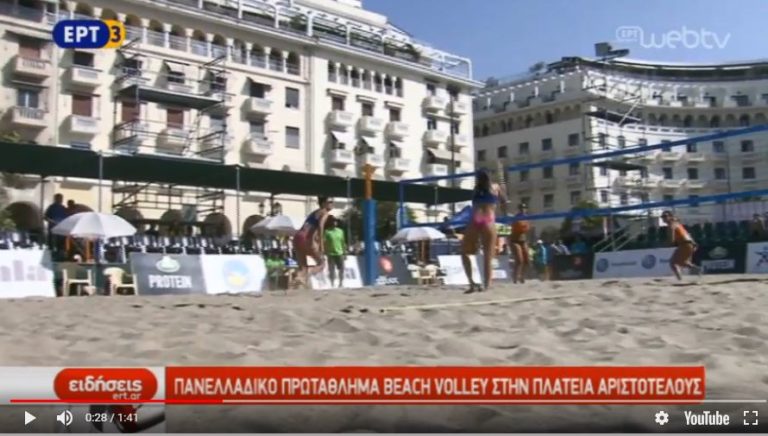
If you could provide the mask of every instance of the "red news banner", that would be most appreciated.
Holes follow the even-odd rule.
[[[241,367],[168,367],[166,371],[166,399],[168,403],[313,404],[616,404],[700,403],[705,397],[705,371],[702,367]]]

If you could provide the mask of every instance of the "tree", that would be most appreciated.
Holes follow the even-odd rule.
[[[603,225],[603,217],[593,215],[576,218],[580,221],[579,233],[590,234],[602,229]],[[561,228],[561,237],[566,237],[570,236],[574,233],[573,224],[574,219],[571,216],[564,219]],[[599,205],[593,201],[583,200],[578,203],[572,210],[574,212],[599,209]]]
[[[376,241],[382,241],[391,238],[397,232],[397,215],[399,203],[395,202],[377,202],[376,207],[377,222],[376,223]],[[342,215],[341,219],[345,226],[348,221],[351,232],[350,241],[363,241],[363,226],[362,201],[356,201],[353,207],[349,209]],[[415,215],[413,211],[406,206],[406,216],[409,221],[415,220]]]
[[[16,229],[16,224],[12,219],[10,210],[8,208],[10,201],[6,186],[10,185],[14,185],[18,183],[17,177],[15,175],[7,173],[2,173],[0,176],[0,230],[12,230]],[[17,143],[23,141],[21,136],[18,132],[12,131],[0,133],[0,142],[12,142]]]
[[[529,67],[529,73],[539,73],[543,71],[546,67],[546,62],[542,61],[540,61],[536,63]]]

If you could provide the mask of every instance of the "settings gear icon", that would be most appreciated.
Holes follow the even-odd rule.
[[[669,415],[667,412],[663,411],[659,411],[659,412],[655,414],[655,421],[658,425],[662,426],[668,423],[669,421]]]

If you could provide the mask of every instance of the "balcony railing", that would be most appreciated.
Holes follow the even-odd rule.
[[[410,160],[403,158],[390,158],[387,163],[387,170],[394,172],[405,172],[409,171],[410,165]]]
[[[330,113],[329,117],[329,121],[332,126],[337,127],[345,128],[353,126],[355,117],[353,113],[339,110],[335,110]]]
[[[428,176],[444,176],[448,174],[448,166],[444,164],[427,164],[425,170],[425,174]]]
[[[439,96],[430,95],[425,98],[423,104],[425,109],[429,111],[441,111],[446,109],[447,99]]]
[[[370,116],[363,116],[360,121],[360,129],[364,131],[371,132],[375,132],[373,133],[379,132],[383,130],[385,124],[383,120],[381,119]]]
[[[70,132],[80,134],[93,135],[99,133],[98,119],[94,117],[88,116],[74,115],[74,114],[70,116]]]
[[[436,144],[445,143],[448,139],[448,133],[444,131],[438,130],[427,130],[424,135],[424,141],[428,144]]]
[[[366,153],[361,155],[360,160],[361,165],[369,165],[375,168],[380,168],[384,166],[384,160],[382,156],[376,154]]]
[[[390,122],[387,126],[387,134],[392,137],[401,138],[407,136],[409,132],[409,128],[408,124],[401,122]]]
[[[262,134],[251,134],[246,140],[246,151],[250,154],[258,156],[269,156],[273,154],[274,150],[274,146],[271,140],[267,137]]]
[[[353,164],[355,160],[353,152],[348,150],[340,149],[335,149],[331,151],[329,158],[330,163],[336,165],[346,165]]]
[[[51,63],[47,60],[43,59],[30,58],[17,55],[14,64],[14,72],[18,74],[41,77],[46,77],[50,75],[52,71]]]
[[[13,107],[12,118],[12,123],[19,125],[35,127],[46,127],[48,123],[46,119],[47,112],[43,109],[19,106]]]
[[[245,103],[245,111],[252,114],[256,114],[267,115],[272,113],[272,101],[268,99],[259,97],[249,97]]]
[[[101,74],[100,70],[97,70],[90,67],[82,66],[72,66],[70,69],[70,81],[74,84],[88,86],[98,86],[101,82]]]

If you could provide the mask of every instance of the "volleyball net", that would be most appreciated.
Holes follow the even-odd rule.
[[[561,228],[564,220],[577,224],[584,220],[595,221],[594,217],[604,217],[604,232],[609,234],[618,221],[645,218],[653,224],[663,210],[672,210],[688,224],[715,222],[741,222],[768,211],[768,174],[768,124],[741,128],[735,128],[694,136],[681,129],[680,139],[640,145],[591,142],[576,155],[572,149],[565,152],[568,156],[506,166],[496,163],[497,168],[485,168],[506,191],[509,200],[508,215],[497,216],[497,223],[501,228],[514,222],[514,210],[519,202],[529,203],[529,214],[525,219],[533,222],[539,233],[545,228]],[[403,199],[409,186],[419,184],[472,189],[476,172],[466,172],[430,176],[400,181],[400,227],[427,226],[449,226],[459,229],[468,224],[470,199],[457,203],[445,203],[437,195],[425,214],[414,220],[407,220]],[[568,196],[565,201],[555,202],[556,196]],[[546,176],[532,176],[535,170]],[[538,196],[537,200],[530,204],[533,195]]]

